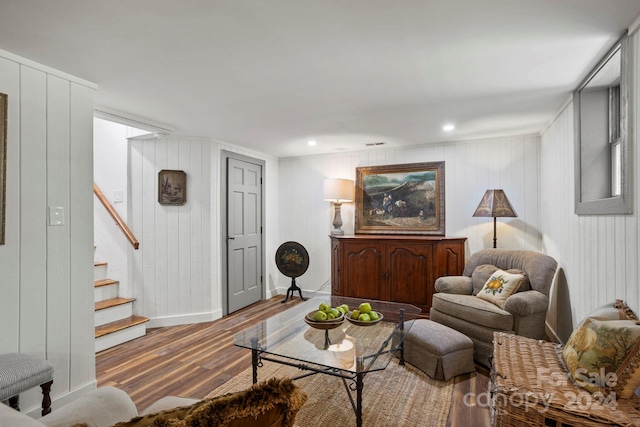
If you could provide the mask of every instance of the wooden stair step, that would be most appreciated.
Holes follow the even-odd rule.
[[[141,324],[149,321],[149,319],[145,317],[135,315],[130,317],[96,327],[95,330],[95,338],[101,337],[110,334],[127,328],[133,326]]]
[[[95,305],[95,311],[106,309],[112,307],[129,303],[135,301],[135,298],[127,298],[117,297],[119,298],[114,298],[96,302]]]
[[[102,279],[94,281],[94,287],[109,286],[107,285],[118,284],[119,282],[120,281],[106,278],[108,279]]]

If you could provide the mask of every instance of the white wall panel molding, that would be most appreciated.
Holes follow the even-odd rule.
[[[130,138],[130,159],[129,170],[131,193],[129,202],[131,227],[136,231],[140,244],[140,249],[131,255],[132,277],[131,281],[132,297],[136,298],[134,313],[152,318],[150,325],[157,319],[165,319],[163,325],[175,320],[179,324],[194,314],[214,312],[211,302],[212,283],[211,216],[211,199],[216,194],[211,184],[211,159],[212,143],[195,139],[183,139],[170,136],[161,138]],[[158,203],[157,175],[161,169],[174,169],[186,171],[187,177],[187,203],[182,206],[163,206]],[[211,315],[205,317],[211,321]]]
[[[92,264],[93,224],[92,213],[92,158],[91,153],[93,101],[94,85],[0,51],[0,91],[9,94],[7,165],[7,243],[0,247],[0,268],[3,272],[3,297],[0,301],[0,351],[39,354],[51,361],[55,369],[52,397],[55,401],[62,400],[76,389],[95,388],[95,354],[93,350],[93,291],[90,285],[93,279]],[[39,407],[42,397],[38,389],[33,389],[21,395],[21,405],[26,412]],[[64,213],[64,223],[56,226],[48,225],[49,206],[59,207]]]
[[[20,64],[24,67],[29,67],[47,74],[59,77],[66,80],[86,87],[95,90],[98,86],[94,83],[77,77],[52,68],[19,56],[1,49],[0,50],[0,57],[5,58],[18,64]]]
[[[633,149],[632,168],[634,185],[632,189],[634,202],[633,215],[619,215],[577,216],[574,212],[574,153],[573,108],[566,108],[553,122],[541,139],[541,163],[540,167],[541,185],[541,228],[543,232],[543,249],[558,260],[561,273],[556,284],[556,299],[553,303],[556,308],[554,322],[559,336],[566,340],[572,329],[594,308],[617,299],[624,299],[636,313],[640,313],[640,292],[637,285],[639,278],[638,266],[640,238],[639,216],[640,208],[640,187],[637,180],[637,172],[640,165],[640,150]],[[640,122],[637,112],[637,107],[640,94],[637,75],[640,68],[638,45],[638,33],[631,35],[629,45],[632,56],[633,93],[631,103],[636,109],[631,116],[636,130],[630,140],[637,147]]]

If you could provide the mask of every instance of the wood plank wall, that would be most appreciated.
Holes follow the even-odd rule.
[[[54,405],[76,393],[95,386],[92,293],[93,272],[92,165],[92,125],[94,85],[0,50],[0,92],[8,94],[8,122],[6,222],[6,244],[0,247],[0,269],[2,276],[0,307],[0,353],[19,352],[41,355],[54,363],[55,372],[53,390]],[[21,396],[21,405],[26,412],[39,406],[42,396],[36,388]],[[50,227],[48,213],[51,206],[64,208],[64,225]]]
[[[136,298],[136,312],[151,318],[168,318],[211,312],[211,229],[210,216],[212,187],[211,176],[211,144],[194,139],[159,138],[153,139],[132,140],[130,147],[131,213],[129,217],[132,227],[141,243],[140,249],[133,254],[133,276],[131,280],[132,297]],[[163,206],[158,203],[158,172],[163,169],[184,170],[187,175],[187,203],[182,206]]]
[[[310,253],[309,271],[299,279],[304,289],[319,289],[330,277],[330,248],[328,236],[332,227],[333,207],[322,199],[322,186],[324,178],[355,178],[355,167],[409,163],[445,161],[446,235],[467,237],[466,256],[480,249],[493,247],[493,221],[489,218],[476,218],[472,216],[485,191],[492,188],[503,188],[518,214],[518,218],[498,218],[498,248],[508,248],[540,250],[541,238],[538,201],[539,189],[539,139],[536,135],[434,144],[426,144],[405,148],[380,148],[349,153],[280,159],[279,166],[280,204],[279,209],[281,241],[293,240],[302,243]],[[348,234],[354,233],[354,203],[344,203],[342,207],[343,230]]]
[[[231,151],[266,161],[265,181],[267,196],[264,201],[268,213],[264,219],[266,238],[265,258],[267,266],[267,297],[272,296],[274,277],[279,273],[271,261],[275,255],[278,229],[277,210],[277,159],[232,145],[201,138],[173,136],[168,138],[132,138],[130,146],[130,186],[129,215],[131,226],[141,243],[140,249],[133,254],[131,261],[133,276],[129,279],[133,297],[137,298],[135,310],[137,314],[149,317],[151,327],[174,325],[217,319],[222,316],[222,294],[220,254],[224,231],[220,219],[221,200],[220,173],[221,150]],[[187,203],[183,206],[161,206],[157,201],[157,173],[163,169],[178,169],[187,172]]]
[[[640,99],[638,72],[640,70],[638,32],[630,37],[629,49],[632,55],[632,88],[631,103],[636,107],[630,118],[635,130],[630,141],[631,152],[633,215],[621,215],[576,216],[574,208],[574,154],[573,103],[569,104],[541,137],[541,229],[543,233],[543,249],[558,260],[561,270],[558,300],[558,323],[561,334],[565,340],[571,330],[594,308],[618,298],[624,299],[636,313],[640,313],[640,298],[638,269],[640,232],[638,221],[640,208],[640,187],[638,183],[638,172],[640,165],[640,151],[638,147],[638,137],[640,126],[638,103]]]

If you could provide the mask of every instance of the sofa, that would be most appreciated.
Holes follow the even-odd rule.
[[[538,252],[522,250],[484,249],[473,254],[465,265],[462,276],[450,276],[438,278],[435,283],[435,290],[430,311],[430,319],[461,332],[470,338],[474,344],[474,361],[486,367],[490,367],[493,350],[493,338],[494,332],[510,333],[536,339],[546,339],[545,320],[549,302],[549,293],[558,263],[552,257]],[[483,298],[487,286],[498,270],[507,275],[523,278],[514,292],[507,297],[507,292],[501,295],[505,297],[499,304]]]
[[[251,427],[293,427],[296,415],[307,399],[306,395],[288,379],[273,378],[256,384],[245,390],[201,400],[171,396],[160,399],[139,414],[131,398],[122,390],[112,387],[102,387],[92,391],[39,419],[35,419],[17,411],[7,405],[0,404],[0,427],[124,427],[202,426]]]

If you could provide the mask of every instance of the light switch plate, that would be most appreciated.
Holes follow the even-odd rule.
[[[56,207],[50,206],[49,209],[49,225],[52,226],[60,226],[64,225],[64,208],[62,207]]]

